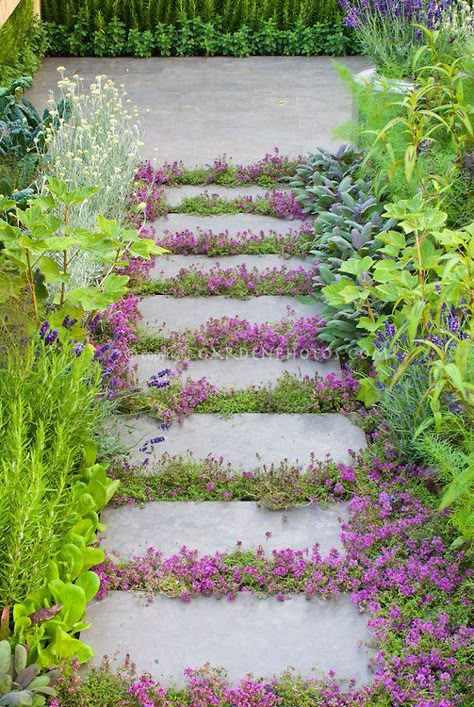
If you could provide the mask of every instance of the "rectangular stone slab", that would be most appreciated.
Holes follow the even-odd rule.
[[[239,541],[243,550],[261,547],[269,554],[274,550],[290,548],[296,550],[312,547],[317,542],[320,546],[320,551],[324,556],[334,547],[343,553],[343,547],[340,540],[341,520],[347,520],[346,504],[333,504],[325,508],[318,506],[304,506],[281,511],[275,511],[262,508],[253,502],[180,502],[167,501],[147,503],[143,508],[128,506],[117,508],[106,508],[101,514],[101,521],[106,523],[105,548],[122,556],[143,555],[148,547],[154,547],[168,556],[177,552],[182,546],[199,550],[200,554],[211,554],[235,550]]]
[[[254,214],[230,214],[211,216],[201,216],[190,214],[170,214],[166,217],[161,217],[154,221],[153,226],[159,236],[166,232],[174,233],[188,230],[192,232],[212,230],[216,234],[228,232],[230,236],[237,236],[238,232],[247,231],[258,234],[261,232],[268,233],[272,231],[281,234],[291,231],[296,233],[302,223],[296,220],[282,219]]]
[[[285,319],[294,320],[301,317],[309,317],[316,316],[321,309],[321,305],[315,301],[310,304],[303,304],[295,298],[282,296],[265,296],[244,300],[219,296],[194,298],[188,297],[178,299],[164,295],[144,297],[139,304],[139,310],[142,316],[140,324],[141,329],[149,333],[168,334],[172,330],[197,329],[202,324],[213,318],[236,317],[246,320],[253,324],[262,324],[266,322],[275,322]]]
[[[117,420],[117,431],[123,444],[129,449],[129,458],[132,464],[140,465],[147,458],[151,465],[159,462],[163,454],[184,456],[189,452],[197,459],[204,459],[210,455],[217,458],[221,457],[238,470],[250,470],[264,465],[279,464],[286,458],[290,464],[304,465],[310,462],[312,455],[318,460],[324,460],[329,454],[335,462],[350,462],[349,449],[358,450],[365,447],[365,433],[341,414],[256,414],[246,413],[225,418],[210,414],[196,414],[187,418],[180,424],[174,424],[164,432],[160,429],[158,421],[145,417],[124,416]],[[166,441],[154,445],[152,453],[148,455],[140,450],[147,440],[164,435]]]
[[[321,376],[325,376],[330,373],[340,373],[340,366],[337,358],[332,358],[323,362],[319,362],[301,358],[291,359],[285,361],[270,357],[257,359],[249,356],[248,358],[229,358],[224,360],[212,359],[189,361],[187,366],[180,375],[180,379],[184,381],[189,378],[197,380],[206,376],[217,388],[234,389],[242,389],[254,386],[274,387],[280,377],[288,373],[301,379],[305,376],[313,377],[317,374]],[[136,367],[136,375],[139,382],[145,384],[150,380],[151,376],[165,369],[175,369],[178,363],[158,354],[140,354],[132,357],[132,366]]]
[[[306,271],[311,271],[316,267],[312,259],[291,258],[275,255],[242,255],[215,257],[179,255],[167,255],[157,258],[150,272],[150,279],[166,279],[176,277],[182,269],[195,269],[207,273],[212,269],[217,267],[221,269],[238,268],[244,264],[248,271],[256,271],[260,273],[270,270],[285,268],[289,271],[302,268]]]
[[[220,57],[153,57],[148,59],[125,57],[110,58],[70,57],[53,57],[44,59],[28,97],[38,108],[48,102],[50,90],[57,91],[58,65],[64,65],[68,76],[78,74],[85,79],[86,88],[100,74],[105,74],[118,85],[124,83],[132,105],[137,105],[142,126],[144,159],[152,159],[158,164],[183,160],[187,166],[200,166],[214,162],[216,156],[225,154],[236,163],[246,164],[262,158],[263,154],[278,145],[282,155],[298,155],[313,151],[316,146],[334,148],[341,143],[333,137],[334,127],[351,117],[351,95],[340,79],[330,57],[255,56],[246,58]],[[367,67],[367,59],[362,57],[343,57],[338,60],[354,72]]]
[[[112,592],[104,600],[88,605],[87,620],[93,625],[81,636],[95,651],[94,664],[99,664],[105,654],[120,661],[129,653],[139,673],[148,672],[165,686],[181,686],[185,683],[183,669],[203,667],[207,663],[214,667],[224,667],[228,672],[230,681],[235,684],[249,672],[258,677],[272,678],[291,667],[304,676],[318,678],[333,669],[339,678],[355,678],[359,685],[370,682],[366,649],[360,643],[371,639],[364,619],[346,596],[326,601],[316,597],[309,601],[303,596],[294,596],[284,602],[279,602],[273,597],[262,599],[242,593],[233,601],[200,596],[188,603],[158,595],[150,604],[143,597],[131,592]]]
[[[237,198],[250,196],[254,198],[259,197],[264,197],[267,192],[272,190],[254,185],[231,187],[227,187],[213,184],[207,185],[184,185],[176,187],[166,187],[164,193],[166,201],[170,206],[176,206],[185,198],[198,196],[202,194],[216,195],[227,200],[231,200]],[[289,190],[288,185],[283,185],[276,190],[288,192]]]

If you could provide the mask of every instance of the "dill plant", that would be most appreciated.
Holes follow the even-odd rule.
[[[37,335],[24,342],[16,343],[2,332],[5,345],[0,357],[0,532],[2,539],[0,550],[0,607],[20,601],[44,584],[49,562],[59,550],[66,534],[77,521],[74,514],[68,513],[71,503],[71,487],[82,462],[84,448],[98,429],[104,414],[104,409],[98,397],[101,390],[101,373],[99,364],[92,360],[92,350],[75,348],[73,343],[46,340]]]

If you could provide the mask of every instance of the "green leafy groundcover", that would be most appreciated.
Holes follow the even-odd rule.
[[[273,19],[264,20],[256,29],[243,25],[234,31],[225,31],[218,18],[205,23],[201,18],[181,19],[174,24],[160,23],[144,30],[128,26],[115,16],[107,23],[99,13],[92,23],[78,14],[71,26],[55,22],[44,22],[47,35],[47,54],[57,56],[132,56],[139,57],[162,56],[226,56],[243,57],[255,55],[300,55],[304,56],[323,55],[340,55],[356,53],[354,42],[350,33],[342,24],[341,19],[325,20],[307,26],[301,21],[297,21],[288,28],[280,29]]]
[[[33,0],[21,0],[21,1],[6,22],[0,29],[0,87],[25,75],[32,75],[39,67],[39,62],[44,50],[44,31],[35,18],[33,11]]]

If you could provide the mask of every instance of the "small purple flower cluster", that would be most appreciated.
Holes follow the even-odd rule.
[[[45,321],[39,328],[38,332],[41,338],[44,342],[46,346],[53,344],[57,340],[58,336],[58,329],[51,329],[48,321]]]
[[[255,233],[248,230],[239,232],[235,236],[231,236],[228,231],[217,233],[210,231],[201,231],[193,232],[188,230],[173,232],[165,230],[163,235],[157,239],[157,243],[174,254],[220,256],[241,254],[254,252],[267,246],[265,252],[274,252],[289,255],[300,255],[302,250],[302,241],[307,241],[308,237],[312,237],[313,231],[312,226],[308,223],[304,223],[297,229],[290,230],[284,234],[279,234],[273,231]]]
[[[244,263],[235,267],[223,268],[218,264],[206,271],[196,267],[188,269],[182,268],[175,277],[166,280],[162,280],[154,284],[154,293],[171,295],[175,297],[196,296],[209,296],[226,294],[230,291],[236,296],[289,295],[293,296],[304,295],[311,295],[313,291],[313,278],[317,272],[317,267],[309,270],[301,266],[291,268],[286,266],[276,267],[260,272],[256,269],[248,269]]]
[[[142,707],[165,707],[171,703],[166,700],[166,690],[160,687],[151,676],[145,674],[137,678],[135,678],[128,690],[129,695]]]
[[[131,345],[137,340],[136,325],[140,318],[138,307],[139,297],[129,295],[123,299],[111,305],[92,320],[89,326],[91,333],[91,342],[96,348],[95,358],[100,361],[103,368],[105,382],[111,397],[120,390],[131,385],[130,367],[131,351]]]
[[[163,418],[167,421],[175,420],[180,422],[187,416],[191,415],[199,405],[218,393],[217,388],[206,378],[204,377],[198,380],[188,380],[179,390],[171,405],[167,409],[162,412]]]
[[[322,409],[331,408],[336,402],[343,409],[353,409],[355,398],[360,386],[359,381],[348,371],[342,371],[341,374],[329,373],[323,379],[317,376],[314,380],[314,391],[315,395],[320,402]]]
[[[136,179],[139,181],[154,182],[160,185],[165,185],[170,186],[175,184],[184,176],[185,170],[184,164],[181,162],[175,161],[171,163],[166,162],[157,169],[154,168],[150,161],[146,161],[138,166],[136,174]]]
[[[263,158],[249,165],[236,165],[235,170],[235,179],[243,184],[257,182],[263,177],[268,177],[278,181],[283,176],[292,176],[295,174],[299,164],[304,163],[304,156],[299,156],[295,159],[281,155],[279,148],[275,146],[272,153],[266,153]]]
[[[262,203],[265,205],[263,212],[280,219],[285,219],[307,221],[307,216],[301,206],[297,201],[295,195],[292,191],[284,191],[272,189],[266,192],[264,197],[254,197],[250,195],[245,195],[235,199],[231,203],[243,213],[262,213]],[[212,194],[208,197],[212,206],[214,198]]]
[[[295,320],[282,320],[276,323],[266,323],[254,324],[238,317],[216,319],[211,318],[197,329],[171,331],[160,352],[178,360],[187,360],[198,357],[227,356],[238,356],[243,358],[249,355],[259,358],[276,355],[279,359],[298,358],[306,358],[319,361],[327,360],[332,354],[318,337],[323,324],[319,316],[301,317]]]
[[[209,668],[199,669],[189,669],[184,672],[187,682],[187,691],[191,700],[190,704],[196,707],[207,707],[213,705],[220,707],[227,705],[231,707],[275,707],[283,704],[282,699],[275,693],[276,681],[266,683],[262,680],[256,680],[250,677],[243,679],[238,687],[230,687],[224,673]]]

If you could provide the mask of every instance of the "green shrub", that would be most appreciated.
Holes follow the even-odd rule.
[[[44,52],[45,44],[45,35],[44,30],[33,14],[33,0],[22,0],[5,23],[0,29],[0,85],[4,85],[24,75],[34,74],[39,67],[40,59]]]
[[[140,57],[157,56],[230,56],[243,57],[253,55],[338,55],[354,53],[354,44],[351,32],[345,28],[337,14],[332,17],[324,16],[308,23],[301,14],[294,20],[283,27],[275,15],[262,15],[259,21],[227,24],[223,16],[215,15],[207,19],[201,15],[183,14],[175,15],[163,13],[161,20],[147,25],[139,26],[129,23],[128,19],[117,13],[109,16],[102,9],[94,14],[83,8],[69,21],[50,20],[43,23],[47,33],[47,53],[56,56],[70,55],[77,56],[113,56],[128,55]]]

